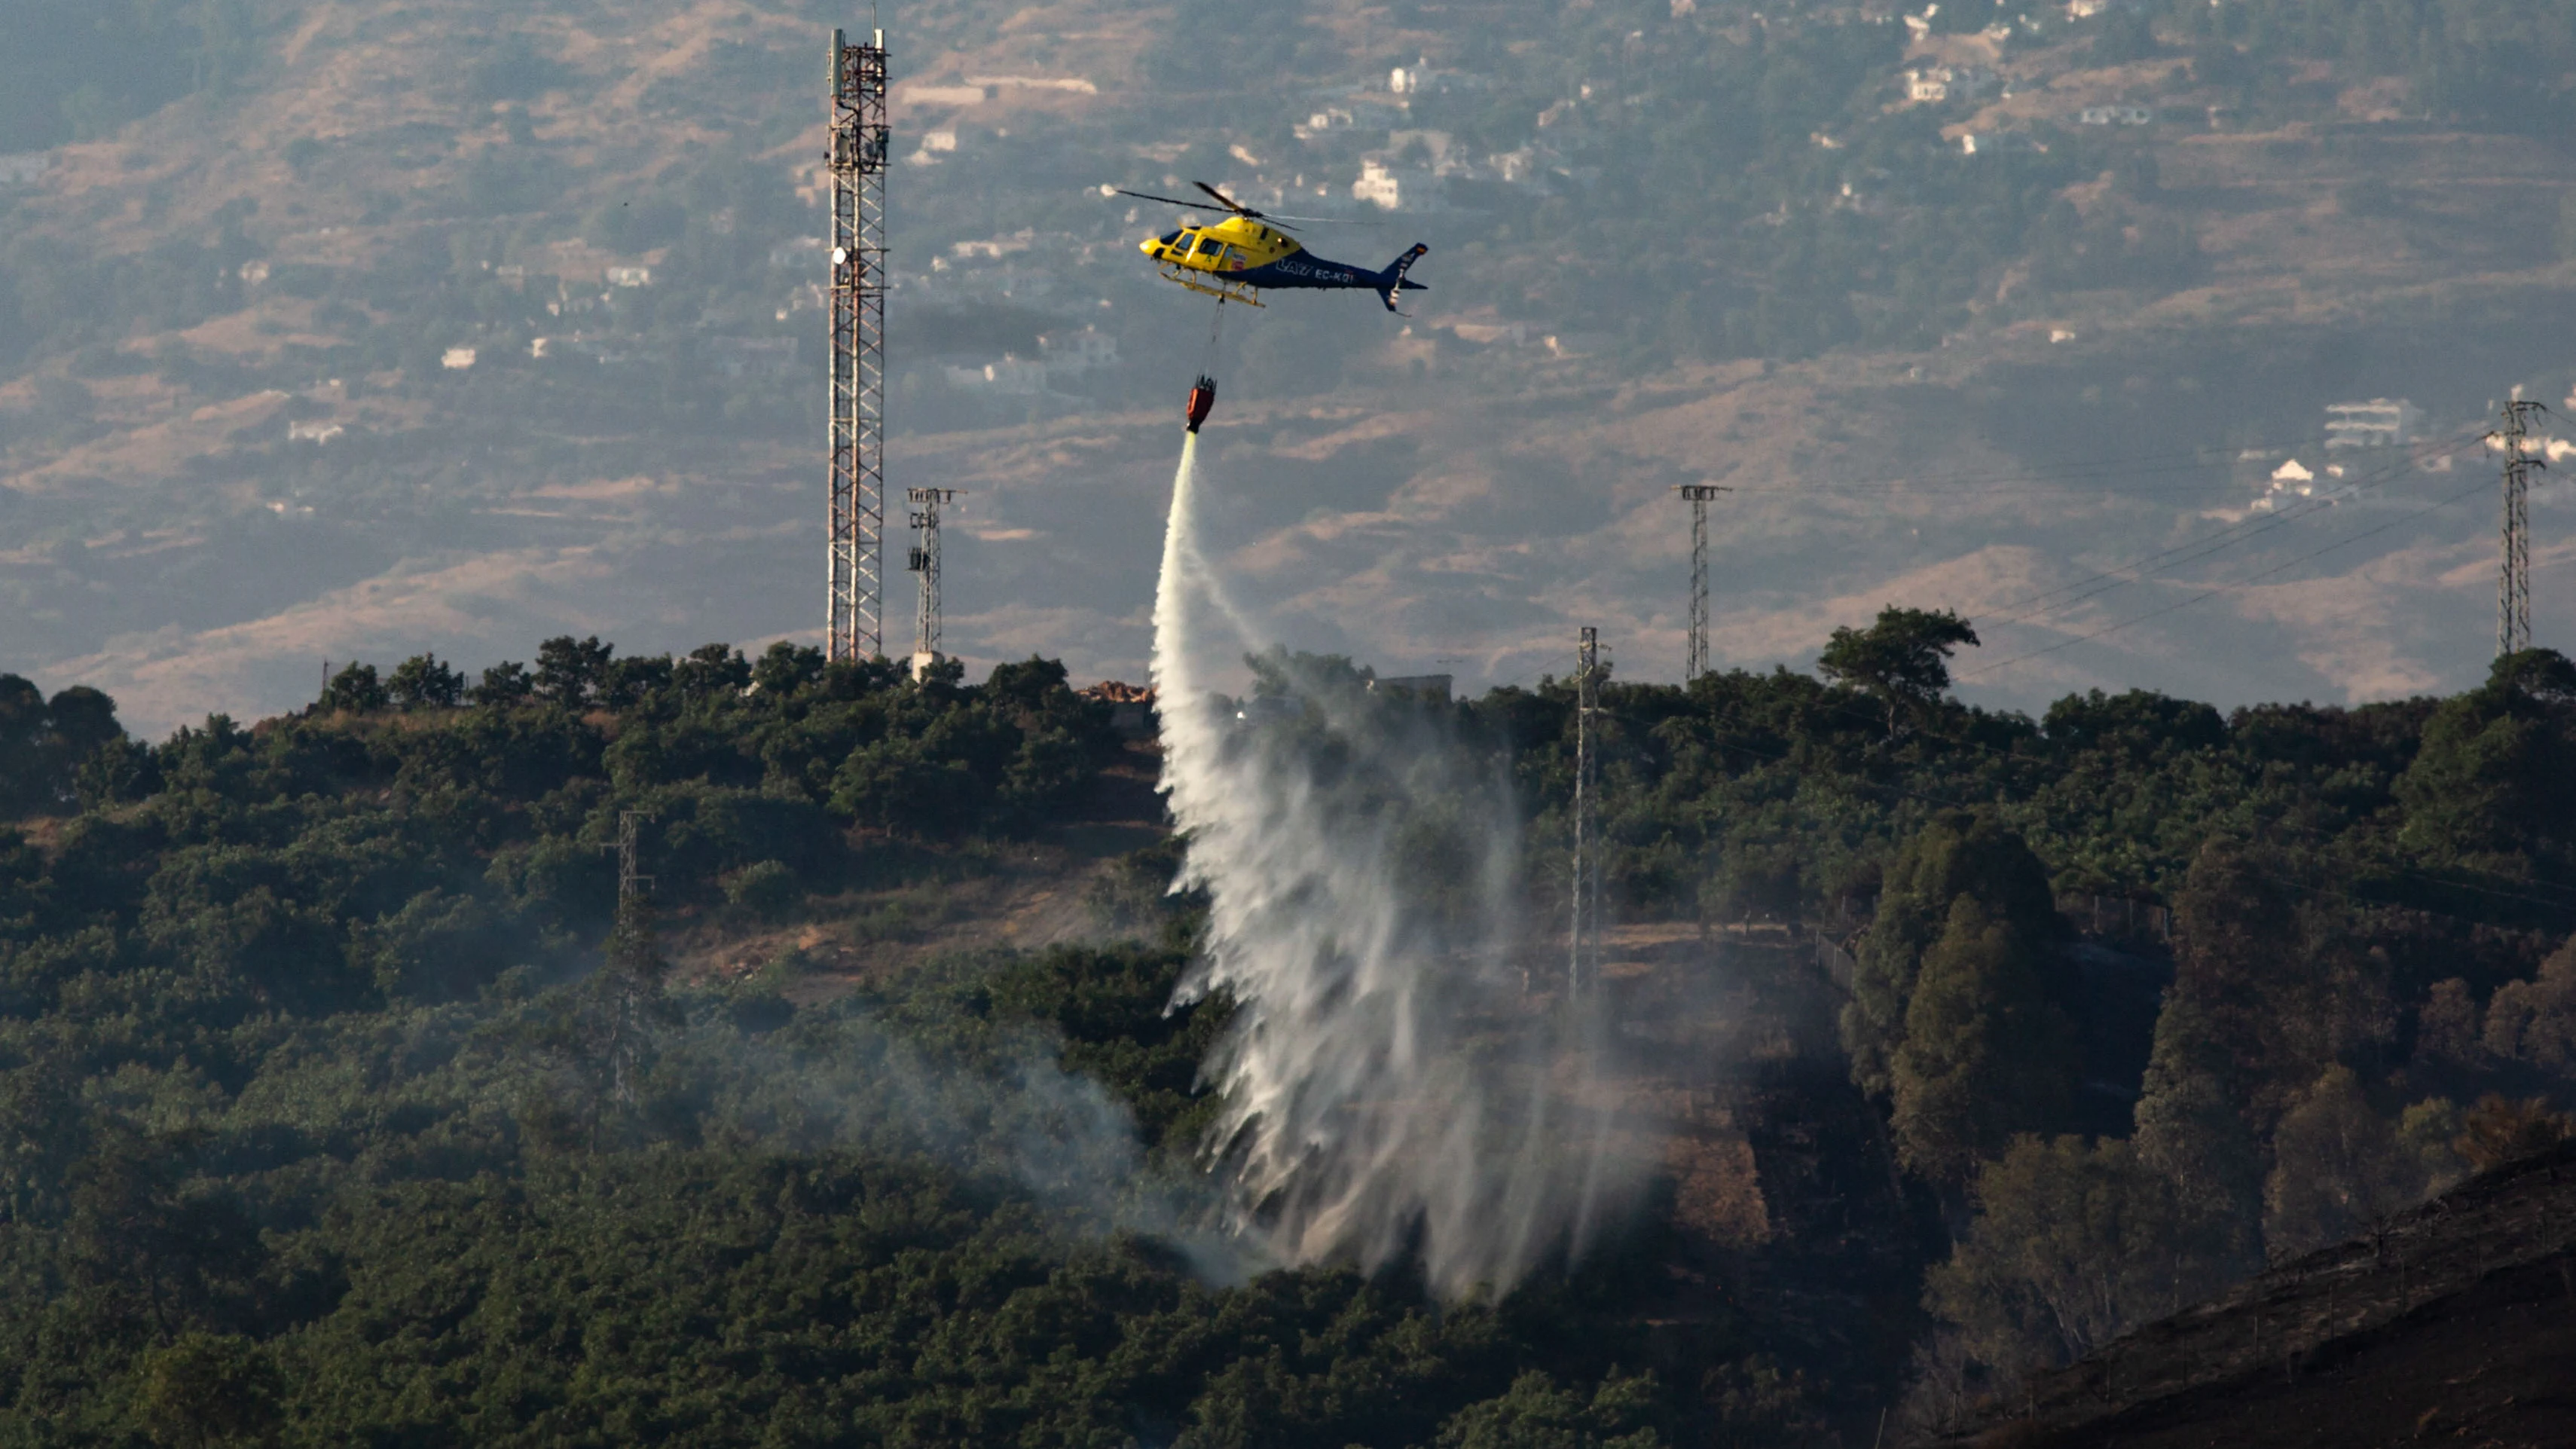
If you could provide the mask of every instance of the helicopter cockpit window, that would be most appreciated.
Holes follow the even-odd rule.
[[[1175,231],[1163,235],[1159,240],[1162,245],[1169,247],[1177,244],[1183,239],[1184,231],[1176,229]]]

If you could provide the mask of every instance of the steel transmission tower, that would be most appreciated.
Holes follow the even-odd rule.
[[[2500,428],[2492,436],[2500,442],[2504,453],[2497,644],[2499,657],[2531,648],[2528,570],[2528,486],[2530,470],[2547,467],[2544,459],[2526,453],[2529,415],[2547,410],[2537,402],[2515,399],[2503,405]]]
[[[1683,683],[1687,684],[1708,670],[1707,634],[1709,621],[1707,503],[1718,495],[1732,490],[1719,485],[1685,484],[1673,488],[1691,506],[1692,552],[1687,657]]]
[[[1576,770],[1573,793],[1573,845],[1570,877],[1569,1000],[1596,987],[1601,963],[1601,849],[1597,821],[1600,662],[1596,627],[1580,629],[1576,678],[1577,700]]]
[[[618,860],[618,898],[621,908],[644,895],[651,885],[651,878],[640,873],[639,824],[645,817],[642,812],[627,810],[619,813],[617,839],[614,846]]]
[[[907,488],[907,500],[914,506],[909,521],[918,534],[918,544],[911,549],[907,567],[918,576],[915,639],[914,650],[916,657],[935,654],[941,639],[940,545],[940,510],[963,490],[931,488]]]
[[[830,376],[827,658],[852,661],[882,653],[882,553],[885,510],[883,456],[885,248],[885,179],[890,150],[887,57],[880,29],[869,44],[851,45],[837,28],[834,32],[829,167],[831,188]]]

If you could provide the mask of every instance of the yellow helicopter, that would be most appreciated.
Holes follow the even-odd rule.
[[[1157,262],[1159,274],[1191,291],[1260,307],[1259,290],[1278,288],[1375,290],[1389,311],[1395,313],[1397,292],[1427,289],[1405,274],[1428,249],[1418,242],[1382,269],[1373,270],[1320,258],[1290,236],[1289,221],[1323,221],[1327,218],[1278,218],[1242,205],[1207,183],[1192,182],[1218,205],[1119,189],[1115,193],[1198,210],[1230,212],[1223,220],[1179,229],[1141,243],[1141,250]]]

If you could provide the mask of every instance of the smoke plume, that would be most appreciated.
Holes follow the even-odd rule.
[[[1237,1003],[1233,1029],[1205,1068],[1226,1104],[1208,1151],[1225,1184],[1234,1228],[1284,1262],[1353,1261],[1372,1270],[1416,1253],[1430,1284],[1449,1299],[1506,1290],[1551,1259],[1582,1252],[1633,1196],[1645,1166],[1635,1138],[1614,1132],[1614,1082],[1603,1058],[1609,1038],[1591,1005],[1525,991],[1526,966],[1555,986],[1563,969],[1554,948],[1524,961],[1518,814],[1497,769],[1460,747],[1445,707],[1369,692],[1355,676],[1272,652],[1262,657],[1268,706],[1242,718],[1209,687],[1210,661],[1261,649],[1265,641],[1198,550],[1194,435],[1176,475],[1155,613],[1154,679],[1161,704],[1164,791],[1188,849],[1179,888],[1204,887],[1212,904],[1203,960],[1182,986],[1183,999],[1224,992]]]

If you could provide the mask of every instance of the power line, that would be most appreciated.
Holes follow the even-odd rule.
[[[2058,611],[2137,579],[2120,576],[2192,562],[2330,508],[2395,479],[2432,458],[2447,456],[2477,443],[2475,437],[2455,440],[2420,460],[2412,457],[2362,476],[2350,484],[2263,517],[2245,519],[2221,529],[2114,566],[2001,607],[2011,612],[1989,621],[1994,624],[2009,624]],[[2088,590],[2074,598],[2055,603],[2047,602],[2075,590]],[[2091,584],[2113,581],[2104,589],[2087,589]]]
[[[2246,454],[2290,453],[2321,448],[2334,440],[2328,435],[2311,434],[2294,440],[2204,447],[2160,453],[2099,457],[2035,466],[2027,471],[1998,473],[1977,469],[1907,474],[1889,478],[1787,483],[1772,485],[1734,484],[1740,493],[1791,492],[1897,491],[1932,485],[1984,489],[2013,484],[2058,485],[2089,481],[2204,471],[2244,460]]]
[[[2406,515],[2300,555],[2285,562],[2240,579],[2212,587],[2183,600],[2037,650],[1957,674],[1956,678],[1971,678],[2096,639],[2258,581],[2324,554],[2421,518],[2483,490],[2487,485],[2483,482]]]

